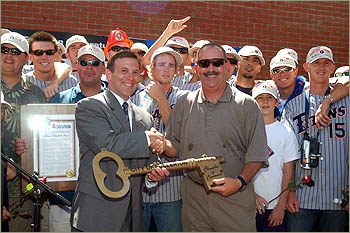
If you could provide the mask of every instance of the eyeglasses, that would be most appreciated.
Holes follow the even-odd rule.
[[[83,66],[88,66],[86,65],[90,64],[95,67],[99,66],[101,62],[96,60],[92,60],[90,61],[86,60],[83,60],[79,61],[80,65]]]
[[[228,58],[228,62],[229,60],[230,64],[234,65],[237,65],[237,60],[233,58]]]
[[[45,53],[46,55],[50,56],[54,55],[57,51],[53,49],[43,50],[42,50],[38,49],[40,50],[35,50],[30,53],[32,53],[36,56],[41,56]]]
[[[11,54],[14,55],[19,55],[23,53],[24,52],[22,52],[17,48],[10,48],[3,46],[1,48],[1,53],[4,54],[8,54],[10,50],[11,52]]]
[[[136,53],[138,54],[138,55],[142,57],[147,53],[143,51],[140,51]]]
[[[112,46],[114,47],[111,47],[111,50],[115,52],[125,51],[129,51],[131,49],[127,47],[116,46]]]
[[[274,70],[270,71],[274,74],[278,74],[282,72],[282,71],[286,72],[290,72],[294,70],[292,67],[285,67],[283,68],[272,69]]]
[[[210,63],[211,64],[216,67],[220,67],[221,66],[225,63],[225,59],[223,58],[216,58],[212,59],[205,59],[197,61],[197,63],[199,66],[200,67],[205,68],[209,67]]]
[[[349,76],[349,71],[345,71],[345,72],[340,73],[342,72],[335,73],[335,77]]]
[[[184,48],[170,47],[171,48],[177,52],[179,52],[181,54],[188,54],[188,48]]]

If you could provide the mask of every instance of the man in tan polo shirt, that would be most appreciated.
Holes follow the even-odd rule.
[[[183,204],[182,213],[182,231],[256,231],[255,224],[255,195],[253,185],[250,180],[267,160],[267,147],[265,127],[262,115],[257,104],[250,96],[246,95],[234,88],[230,87],[226,81],[229,75],[229,65],[225,51],[220,45],[211,43],[203,46],[199,51],[196,68],[202,84],[201,88],[180,98],[175,105],[166,127],[166,134],[167,144],[165,154],[170,157],[177,156],[181,159],[198,158],[205,154],[209,156],[223,156],[225,161],[221,164],[225,178],[213,180],[216,185],[208,194],[205,190],[197,170],[186,170],[187,174],[181,185],[181,195]]]

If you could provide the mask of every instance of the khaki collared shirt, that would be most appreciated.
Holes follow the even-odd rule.
[[[177,155],[180,159],[195,158],[200,158],[204,153],[208,156],[223,156],[225,161],[221,164],[225,177],[234,177],[240,174],[244,166],[248,162],[255,162],[264,161],[267,165],[267,144],[264,120],[256,101],[249,96],[239,91],[235,88],[228,85],[223,94],[215,104],[209,102],[204,95],[202,88],[181,97],[177,102],[168,120],[166,131],[166,138],[172,142],[177,151]],[[188,172],[191,178],[198,182],[202,181],[196,170]]]

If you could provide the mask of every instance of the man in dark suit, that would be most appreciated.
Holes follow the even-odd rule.
[[[164,149],[164,138],[160,133],[150,130],[152,125],[152,115],[132,104],[129,98],[137,88],[140,65],[135,54],[128,51],[123,51],[113,56],[108,62],[106,73],[109,84],[108,89],[103,93],[79,101],[76,110],[76,116],[77,130],[80,143],[81,159],[80,163],[78,183],[72,205],[71,218],[72,231],[141,231],[142,203],[141,190],[145,177],[140,175],[130,177],[130,190],[125,196],[116,199],[105,196],[98,188],[93,175],[92,164],[93,159],[103,148],[120,156],[127,167],[142,167],[151,163],[150,156],[155,154],[150,153],[149,148],[154,152],[161,153]],[[100,167],[107,175],[105,182],[106,187],[113,191],[122,189],[122,182],[114,175],[117,169],[115,162],[110,160],[100,162]],[[169,174],[166,170],[158,169],[147,176],[152,180],[158,180]]]

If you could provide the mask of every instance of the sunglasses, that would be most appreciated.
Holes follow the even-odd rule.
[[[230,64],[234,65],[237,65],[237,60],[233,58],[228,58],[228,62],[229,60]]]
[[[8,54],[11,50],[11,54],[14,55],[19,55],[23,53],[24,52],[22,52],[17,48],[7,48],[9,47],[2,46],[1,49],[1,53],[4,54]]]
[[[32,53],[36,56],[41,56],[45,53],[46,55],[50,56],[54,55],[57,51],[53,49],[43,50],[42,50],[38,49],[40,50],[35,50],[30,53]]]
[[[335,78],[336,77],[349,76],[349,71],[346,71],[344,72],[341,73],[341,72],[335,74]]]
[[[125,51],[129,51],[131,49],[127,47],[116,46],[112,46],[114,47],[111,47],[111,50],[115,52]]]
[[[278,74],[282,72],[282,71],[286,72],[290,72],[294,70],[292,67],[285,67],[283,68],[279,69],[281,68],[273,69],[272,72],[274,74]]]
[[[188,54],[188,48],[184,48],[170,47],[171,48],[177,52],[179,52],[181,54]]]
[[[136,53],[138,54],[138,55],[142,57],[147,53],[143,51],[140,51]]]
[[[225,63],[225,59],[223,58],[215,58],[213,59],[205,59],[197,61],[198,66],[202,68],[207,68],[211,64],[216,67],[220,67],[221,66]]]
[[[79,65],[84,66],[88,66],[86,65],[90,64],[95,67],[99,66],[101,62],[96,60],[86,61],[88,60],[82,60],[78,62],[81,64]]]

